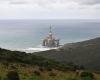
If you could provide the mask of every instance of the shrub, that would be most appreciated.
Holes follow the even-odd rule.
[[[38,70],[34,71],[34,74],[38,76],[40,76],[40,71],[36,71]]]
[[[32,80],[42,80],[39,76],[33,75],[31,79]]]
[[[6,80],[20,80],[19,77],[18,73],[15,71],[11,71],[9,72],[8,72]]]
[[[73,78],[69,77],[71,78],[64,79],[67,80],[77,80],[79,79]]]
[[[48,75],[51,76],[53,76],[51,77],[58,75],[56,73],[52,72]]]
[[[0,80],[2,80],[2,77],[0,75]]]
[[[92,73],[88,72],[82,72],[80,75],[81,80],[94,80],[94,75]]]

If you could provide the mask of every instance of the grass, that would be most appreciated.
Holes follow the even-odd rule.
[[[14,64],[12,65],[15,65],[16,69],[15,69],[11,67],[12,63],[11,65],[8,65],[8,67],[0,63],[0,77],[1,79],[0,80],[4,80],[8,72],[14,70],[18,72],[20,79],[21,80],[80,80],[80,76],[74,71],[62,71],[54,69],[51,71],[46,70],[40,71],[39,70],[38,67],[39,66],[33,66],[35,65],[31,66],[28,65],[24,66],[23,66],[19,64]],[[94,73],[95,79],[96,80],[100,80],[100,74]],[[39,71],[40,72],[41,73],[39,75],[35,74],[34,71]],[[90,79],[88,77],[83,80],[92,80]]]
[[[28,54],[21,52],[16,51],[12,51],[1,49],[0,50],[0,80],[9,80],[7,75],[8,75],[9,71],[10,73],[14,71],[15,72],[19,75],[16,76],[20,77],[17,79],[24,80],[84,80],[88,78],[86,76],[85,79],[81,79],[80,74],[81,70],[85,70],[83,68],[79,68],[81,67],[72,63],[68,64],[62,63],[57,62],[50,59],[48,59],[38,56],[32,54]],[[93,73],[95,78],[95,80],[100,80],[100,74],[98,73]],[[78,74],[77,71],[75,70],[79,70]],[[89,77],[88,79],[90,79]],[[91,80],[93,80],[92,78]]]

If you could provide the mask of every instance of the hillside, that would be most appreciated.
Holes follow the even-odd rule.
[[[71,79],[69,80],[75,79],[79,80],[80,79],[80,75],[76,75],[76,72],[74,72],[78,69],[82,70],[82,68],[80,66],[72,64],[66,64],[60,63],[56,61],[49,59],[44,58],[40,56],[37,56],[33,54],[28,53],[27,55],[25,52],[13,51],[8,50],[4,49],[1,49],[0,47],[0,80],[67,80]],[[96,77],[97,79],[98,80],[100,79],[100,77]]]
[[[71,62],[66,63],[62,62],[60,62],[56,61],[57,58],[54,60],[48,58],[44,58],[44,57],[37,55],[39,56],[29,53],[28,54],[24,52],[14,51],[7,50],[5,49],[1,49],[0,47],[0,80],[100,80],[100,73],[92,72],[84,69],[84,67],[80,65],[75,64]],[[53,52],[61,52],[59,51],[63,52],[62,55],[66,49],[65,50],[66,45],[65,44],[64,48],[60,49],[55,51],[56,50],[49,51],[49,54],[51,51],[51,55]],[[60,58],[57,60],[62,59],[57,56],[56,57]],[[75,47],[71,48],[74,49],[74,48]],[[59,53],[58,53],[59,55],[61,54]],[[64,57],[62,60],[63,61]],[[43,53],[45,53],[44,51]]]
[[[47,58],[50,59],[51,59],[62,62],[63,63],[68,63],[72,62],[72,63],[84,66],[85,68],[89,70],[97,71],[99,70],[100,72],[100,38],[96,38],[94,39],[93,39],[81,42],[66,44],[61,48],[60,49],[47,51],[36,53],[36,55],[42,56]]]

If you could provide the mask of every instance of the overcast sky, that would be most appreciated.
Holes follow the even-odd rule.
[[[0,0],[0,19],[100,19],[100,0]]]

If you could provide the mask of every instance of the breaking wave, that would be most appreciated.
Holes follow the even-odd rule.
[[[53,49],[57,49],[57,47],[51,48],[46,47],[39,45],[35,47],[33,47],[22,49],[18,49],[16,50],[28,53],[32,53],[36,52],[45,51]]]

